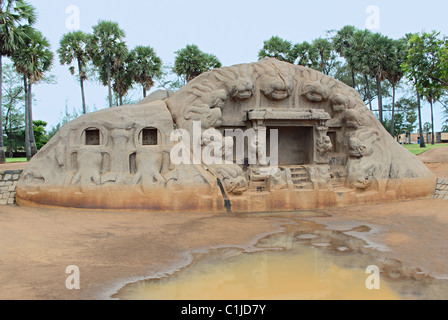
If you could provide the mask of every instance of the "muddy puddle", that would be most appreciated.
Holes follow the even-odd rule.
[[[448,299],[448,280],[436,280],[417,269],[404,265],[399,261],[390,258],[386,248],[369,243],[365,237],[353,235],[366,235],[372,231],[372,226],[361,225],[355,226],[349,230],[329,230],[313,221],[300,219],[291,219],[291,223],[283,226],[284,232],[268,236],[262,239],[253,247],[244,249],[227,248],[213,249],[206,253],[194,253],[190,264],[169,275],[128,284],[111,297],[115,299],[132,300],[297,300],[330,299],[345,300],[360,299],[364,300],[391,299]],[[366,282],[371,274],[365,272],[368,266],[377,266],[381,272],[379,280],[380,289],[367,289]]]

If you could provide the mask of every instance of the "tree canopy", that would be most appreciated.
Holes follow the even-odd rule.
[[[215,55],[202,52],[197,45],[191,44],[193,45],[188,45],[184,48],[175,52],[176,56],[173,70],[179,77],[183,78],[185,82],[189,82],[201,74],[205,72],[209,71],[213,69],[219,68],[223,65],[221,63]]]

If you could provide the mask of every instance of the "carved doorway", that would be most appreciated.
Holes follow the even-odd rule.
[[[290,127],[268,127],[267,134],[267,138],[268,150],[273,150],[270,146],[270,130],[274,129],[278,130],[278,148],[279,166],[290,166],[307,165],[313,163],[314,143],[313,127],[302,127],[292,126]]]

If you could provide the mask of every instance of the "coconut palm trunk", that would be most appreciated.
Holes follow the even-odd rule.
[[[366,82],[366,86],[369,102],[369,106],[371,111],[373,110],[372,105],[372,101],[370,88],[369,81],[367,74],[364,74],[365,82]]]
[[[395,125],[394,121],[395,113],[395,99],[396,91],[395,84],[392,84],[393,93],[392,108],[392,115],[391,122],[390,133],[392,136],[393,138],[395,135]]]
[[[24,76],[24,80],[25,100],[25,145],[26,157],[29,162],[31,158],[31,146],[30,142],[29,125],[29,118],[28,99],[29,92],[28,91],[29,87],[28,86],[28,82],[26,76]]]
[[[378,105],[379,119],[382,124],[383,122],[383,112],[382,99],[381,86],[381,82],[379,76],[376,76],[377,87],[378,93]]]
[[[431,114],[431,127],[432,132],[431,137],[431,144],[434,145],[435,143],[435,138],[434,125],[434,121],[433,106],[434,100],[431,96],[430,100]]]
[[[352,87],[355,88],[356,88],[355,77],[355,73],[353,68],[350,68],[351,72],[352,80]]]
[[[420,147],[422,148],[426,148],[426,146],[423,135],[423,130],[421,112],[421,101],[419,93],[417,89],[417,94],[418,112],[419,129],[420,143]]]
[[[83,114],[87,114],[87,110],[86,103],[84,85],[84,75],[82,67],[80,58],[78,56],[78,65],[80,80],[81,92],[82,96],[82,100]]]
[[[28,121],[29,119],[29,127],[28,125],[29,131],[30,143],[31,151],[31,155],[32,157],[37,154],[38,150],[37,151],[37,146],[35,141],[34,128],[33,122],[32,101],[32,84],[30,80],[28,78],[28,110],[29,116]]]
[[[2,57],[0,54],[0,164],[2,164],[6,163],[6,159],[4,147],[3,130],[3,91],[2,93],[3,80],[2,78],[3,74]],[[1,5],[1,0],[0,3]]]
[[[109,57],[106,58],[107,70],[107,77],[109,96],[109,107],[112,108],[113,106],[113,98],[111,80],[111,63]]]

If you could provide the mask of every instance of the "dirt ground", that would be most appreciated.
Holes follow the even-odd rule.
[[[418,156],[420,160],[424,162],[427,166],[429,168],[439,177],[444,178],[448,178],[448,147],[438,148],[429,150]]]
[[[314,213],[280,214],[232,215],[157,213],[25,208],[14,206],[0,207],[0,299],[7,300],[37,299],[41,300],[80,299],[108,299],[126,283],[181,268],[190,262],[192,252],[203,251],[223,247],[251,248],[261,239],[270,234],[282,232],[284,226],[301,218],[312,220],[330,230],[352,230],[368,224],[370,232],[351,232],[352,236],[362,239],[378,248],[387,248],[386,256],[401,262],[405,267],[416,268],[433,277],[448,279],[448,213],[446,201],[437,199],[421,199],[412,201],[337,209],[320,210]],[[66,268],[71,265],[79,266],[81,286],[80,290],[68,290],[65,284],[67,277]],[[436,168],[429,166],[439,177],[448,177],[448,162]],[[0,170],[15,170],[0,166]]]
[[[13,170],[11,171],[18,170],[22,170],[26,167],[27,163],[25,162],[21,162],[23,163],[14,163],[0,164],[0,172],[5,171],[6,171]]]

